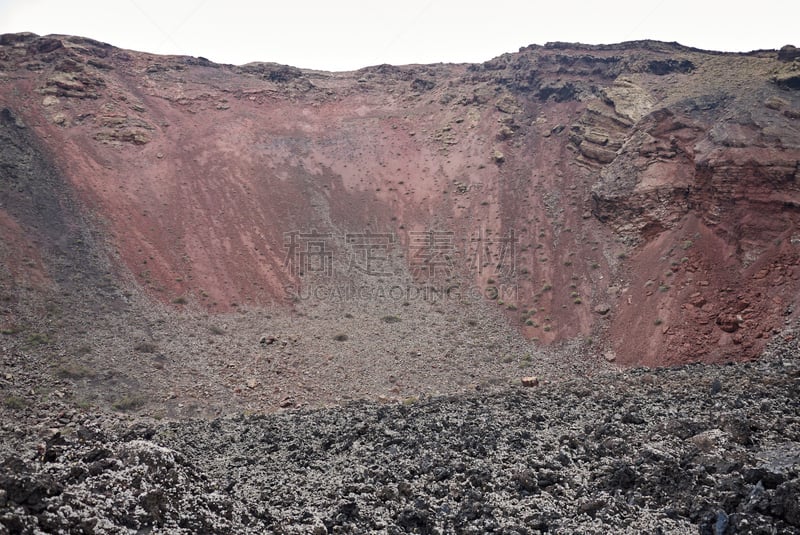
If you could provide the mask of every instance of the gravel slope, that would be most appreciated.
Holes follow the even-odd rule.
[[[502,393],[432,398],[404,404],[353,403],[345,407],[218,419],[155,423],[98,415],[80,415],[38,445],[21,430],[3,442],[18,452],[7,456],[0,471],[0,533],[203,533],[698,533],[800,533],[800,397],[800,362],[796,346],[773,349],[763,361],[725,366],[695,365],[672,369],[637,370],[531,388],[512,388]]]

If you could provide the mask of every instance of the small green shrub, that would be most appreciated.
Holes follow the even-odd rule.
[[[78,399],[73,402],[74,406],[79,409],[85,410],[89,410],[92,406],[92,404],[90,400],[84,398],[82,399]]]
[[[26,399],[16,396],[10,395],[3,398],[3,404],[6,408],[14,410],[20,410],[24,409],[27,405]]]
[[[59,378],[66,379],[80,379],[92,376],[93,374],[92,370],[82,365],[72,364],[65,364],[57,368],[56,374]]]
[[[24,329],[23,327],[17,326],[11,326],[1,329],[0,330],[0,334],[5,335],[13,335],[23,331]]]
[[[126,395],[118,399],[112,403],[112,407],[116,410],[123,412],[134,410],[139,408],[145,405],[145,400],[143,397],[135,395]]]
[[[49,337],[45,334],[38,333],[34,333],[27,337],[27,343],[32,346],[46,345],[50,343]]]

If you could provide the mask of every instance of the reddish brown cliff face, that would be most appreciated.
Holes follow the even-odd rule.
[[[304,237],[292,250],[291,233],[320,232],[330,258],[331,275],[345,280],[368,279],[373,286],[383,283],[427,285],[494,297],[525,335],[548,342],[588,336],[609,340],[619,363],[652,365],[754,357],[796,308],[800,278],[800,67],[791,50],[720,55],[653,41],[600,47],[560,44],[526,48],[479,65],[379,66],[346,73],[306,71],[274,64],[216,65],[201,58],[152,56],[74,37],[21,34],[0,37],[0,106],[8,139],[35,144],[76,197],[83,218],[101,231],[116,277],[145,289],[155,300],[184,302],[223,313],[237,306],[282,302],[309,285],[313,274],[302,272],[303,252],[319,251]],[[5,285],[44,284],[49,277],[36,249],[53,231],[15,211],[0,211]],[[15,174],[5,168],[2,210],[14,204]],[[369,238],[381,242],[368,273],[363,273]]]

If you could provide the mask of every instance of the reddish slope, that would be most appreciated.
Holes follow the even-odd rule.
[[[16,35],[2,38],[2,104],[23,119],[54,156],[58,167],[110,233],[121,264],[152,295],[169,302],[182,297],[215,311],[285,299],[287,286],[309,283],[286,265],[285,233],[315,229],[338,236],[369,230],[397,235],[400,277],[408,271],[416,230],[454,232],[445,239],[453,269],[448,284],[474,285],[481,293],[498,286],[516,289],[499,298],[526,335],[546,342],[609,333],[620,362],[660,364],[705,358],[749,357],[757,354],[798,298],[798,178],[800,105],[792,61],[779,61],[775,52],[740,55],[712,54],[661,43],[637,43],[605,47],[558,45],[531,48],[478,65],[379,66],[352,73],[319,73],[265,63],[233,68],[187,57],[160,57],[126,51],[80,38]],[[346,277],[354,250],[333,240],[335,271]],[[514,262],[500,259],[502,239],[513,234],[516,240]]]

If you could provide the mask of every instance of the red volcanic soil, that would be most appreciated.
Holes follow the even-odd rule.
[[[0,48],[0,105],[32,132],[90,218],[106,236],[108,253],[120,279],[131,278],[154,299],[224,313],[241,306],[286,303],[286,288],[309,285],[308,274],[293,271],[286,244],[291,232],[326,234],[334,275],[348,278],[354,254],[364,252],[346,242],[347,233],[381,232],[396,239],[389,254],[400,260],[387,281],[413,276],[417,284],[456,285],[493,296],[521,332],[544,343],[589,337],[609,343],[619,363],[658,365],[755,357],[797,307],[800,270],[800,96],[796,88],[796,62],[778,60],[777,50],[742,55],[710,53],[671,44],[647,42],[608,46],[552,45],[532,47],[477,65],[379,66],[346,73],[307,71],[274,64],[218,65],[199,58],[152,56],[72,36],[3,35]],[[416,231],[437,232],[445,254],[434,281],[414,269]],[[5,259],[20,258],[33,239],[5,214],[1,218]],[[33,251],[23,275],[33,280],[45,272]],[[19,263],[8,261],[6,268],[20,285]]]

